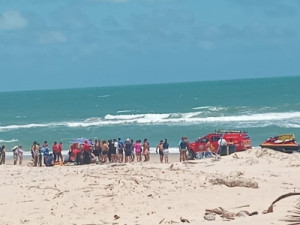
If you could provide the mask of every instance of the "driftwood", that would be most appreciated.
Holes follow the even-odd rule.
[[[126,164],[124,163],[122,164],[111,164],[110,167],[117,167],[122,166],[126,166]]]
[[[190,223],[190,221],[188,219],[180,217],[181,222],[186,223],[184,222]]]
[[[241,217],[257,215],[259,213],[255,211],[256,212],[249,213],[248,211],[244,210],[240,211],[237,213],[232,212],[228,211],[225,209],[221,207],[216,207],[218,208],[210,209],[206,209],[205,216],[204,214],[204,219],[210,221],[215,220],[215,215],[219,215],[221,217],[226,220],[233,220],[237,217]],[[248,205],[244,205],[246,206],[237,207],[235,208],[248,207]]]
[[[238,178],[223,178],[219,177],[221,178],[213,178],[209,179],[209,182],[213,185],[225,185],[228,187],[239,187],[254,188],[258,188],[258,183],[254,181],[248,180],[250,179]]]
[[[244,206],[240,206],[232,208],[230,209],[235,209],[247,207],[250,207],[250,205],[242,205]]]
[[[277,202],[287,197],[288,197],[296,195],[300,195],[299,191],[298,193],[290,193],[282,195],[279,197],[274,201],[272,203],[268,209],[269,210],[265,210],[263,213],[265,214],[273,212],[273,205]]]
[[[164,218],[158,223],[160,224],[166,219]]]

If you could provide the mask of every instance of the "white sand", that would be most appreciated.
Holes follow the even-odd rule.
[[[130,225],[135,224],[182,224],[181,217],[188,220],[185,224],[289,224],[281,220],[294,213],[288,211],[295,210],[295,206],[300,206],[300,196],[292,196],[277,202],[274,206],[274,212],[267,214],[262,214],[278,196],[292,192],[300,192],[300,154],[286,154],[270,150],[258,148],[223,157],[219,160],[205,159],[183,163],[178,162],[178,154],[172,154],[169,164],[160,164],[157,155],[151,156],[151,161],[147,163],[113,164],[100,165],[62,166],[36,168],[25,165],[21,166],[12,166],[11,161],[6,165],[0,165],[0,172],[1,180],[0,187],[0,224],[122,224]],[[237,217],[229,221],[217,214],[214,221],[204,220],[205,209],[213,209],[220,207],[234,213],[245,210],[251,213],[257,211],[258,215]],[[238,187],[228,187],[224,183],[238,185]]]

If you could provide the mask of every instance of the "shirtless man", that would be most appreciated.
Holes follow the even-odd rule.
[[[207,138],[206,146],[205,144],[204,151],[204,158],[211,157],[212,156],[211,147],[212,147],[210,142]]]
[[[106,140],[103,140],[102,143],[102,149],[103,163],[106,163],[108,159],[108,154],[109,148],[108,144]]]
[[[163,162],[163,155],[164,157],[163,150],[163,140],[162,141],[161,139],[156,147],[156,152],[157,154],[159,149],[160,161],[162,164]]]

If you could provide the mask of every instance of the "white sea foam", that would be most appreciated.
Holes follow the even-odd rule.
[[[195,107],[192,109],[197,110],[201,110],[216,111],[220,111],[226,109],[225,107],[221,107],[211,106],[198,106],[200,107]]]
[[[18,119],[21,118],[25,118],[28,117],[24,115],[24,116],[19,115],[15,117]]]
[[[18,142],[19,140],[18,139],[4,140],[0,139],[0,143],[9,143]]]
[[[119,110],[121,111],[117,111],[117,113],[128,113],[136,111],[134,110]]]
[[[139,114],[123,115],[115,115],[107,114],[104,118],[107,120],[130,120],[139,118],[143,117],[143,114]]]
[[[96,122],[101,120],[101,118],[99,117],[92,117],[87,119],[83,122]]]
[[[98,117],[92,117],[82,121],[72,121],[38,124],[34,123],[22,125],[14,125],[0,126],[0,132],[11,131],[9,130],[49,127],[56,127],[60,126],[76,128],[77,127],[104,126],[132,124],[143,124],[145,125],[150,124],[161,125],[165,124],[172,125],[195,125],[207,123],[233,123],[241,127],[258,127],[275,126],[291,128],[300,128],[300,112],[265,113],[253,114],[246,115],[226,116],[202,117],[201,112],[189,112],[187,113],[173,113],[155,114],[156,113],[145,114],[112,115],[108,113],[104,118]]]

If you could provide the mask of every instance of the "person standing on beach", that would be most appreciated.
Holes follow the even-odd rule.
[[[13,160],[14,160],[13,164],[16,165],[17,165],[18,157],[18,146],[15,146],[13,149]]]
[[[118,138],[118,162],[121,163],[123,162],[123,158],[124,156],[123,157],[124,151],[124,144],[122,140],[120,139],[122,138]]]
[[[54,162],[56,162],[57,156],[56,154],[57,150],[57,143],[55,140],[52,146],[52,151],[54,159]]]
[[[143,153],[145,157],[145,158],[144,162],[149,161],[150,161],[150,146],[149,142],[147,138],[145,138],[143,144]]]
[[[84,153],[83,160],[83,164],[90,164],[90,160],[91,146],[87,140],[84,141],[83,150],[83,155]]]
[[[130,162],[131,162],[132,148],[132,143],[130,139],[128,137],[124,143],[125,157],[125,163]]]
[[[131,162],[134,162],[135,158],[134,147],[134,141],[135,140],[131,139]]]
[[[136,140],[136,144],[135,142],[134,147],[136,156],[137,162],[141,162],[142,158],[141,157],[141,146],[142,148],[141,144],[141,140]]]
[[[207,158],[212,157],[212,152],[211,151],[213,146],[211,144],[209,140],[210,139],[205,140],[207,141],[204,147],[204,158]]]
[[[223,136],[223,134],[218,141],[218,149],[217,154],[222,155],[226,154],[227,147],[227,143]]]
[[[186,152],[187,152],[189,144],[188,138],[185,136],[184,135],[181,139],[181,140],[179,144],[180,160],[180,162],[187,160]]]
[[[109,140],[109,146],[110,158],[110,162],[114,162],[112,163],[116,162],[116,151],[117,149],[115,144],[116,140],[117,139],[112,139],[114,140]]]
[[[43,159],[42,152],[42,148],[38,143],[39,149],[38,162],[38,164],[41,168],[42,164],[42,160],[43,162],[42,157]]]
[[[109,139],[108,142],[109,149],[108,154],[108,158],[109,162],[112,162],[112,154],[114,145],[113,144],[111,139]]]
[[[169,147],[169,144],[166,138],[163,143],[163,154],[165,162],[166,163],[168,163]]]
[[[101,162],[100,156],[101,152],[101,141],[96,139],[94,144],[93,153],[98,161],[99,162]]]
[[[44,163],[45,164],[46,164],[47,158],[48,158],[50,153],[49,150],[47,141],[44,141],[43,145],[42,146],[42,150],[44,161],[43,159]]]
[[[108,144],[106,140],[103,140],[102,143],[102,153],[103,163],[106,163],[108,158],[108,154],[109,148]]]
[[[156,153],[158,154],[159,153],[160,157],[160,162],[163,163],[163,140],[160,140],[157,146],[156,147]],[[159,150],[159,152],[157,151]]]
[[[22,145],[19,145],[18,149],[19,161],[19,165],[22,165],[23,157],[24,153],[24,149],[23,151]]]
[[[2,147],[0,145],[0,166],[2,163]]]
[[[1,150],[1,156],[0,165],[4,164],[2,165],[4,165],[6,161],[6,150],[4,145],[2,145]]]
[[[118,143],[117,139],[113,139],[114,149],[115,156],[114,157],[114,161],[115,163],[118,162],[119,158],[118,149]]]
[[[2,151],[1,149],[1,154],[2,158],[1,159],[1,163],[0,164],[5,164],[6,162],[6,152],[5,145],[4,145],[1,147]]]
[[[37,142],[35,140],[32,146],[31,150],[33,157],[33,164],[35,168],[38,164],[39,150],[39,146]]]
[[[63,146],[62,142],[58,142],[60,143],[57,145],[57,162],[60,162],[60,159],[62,163],[63,161],[62,152]]]

